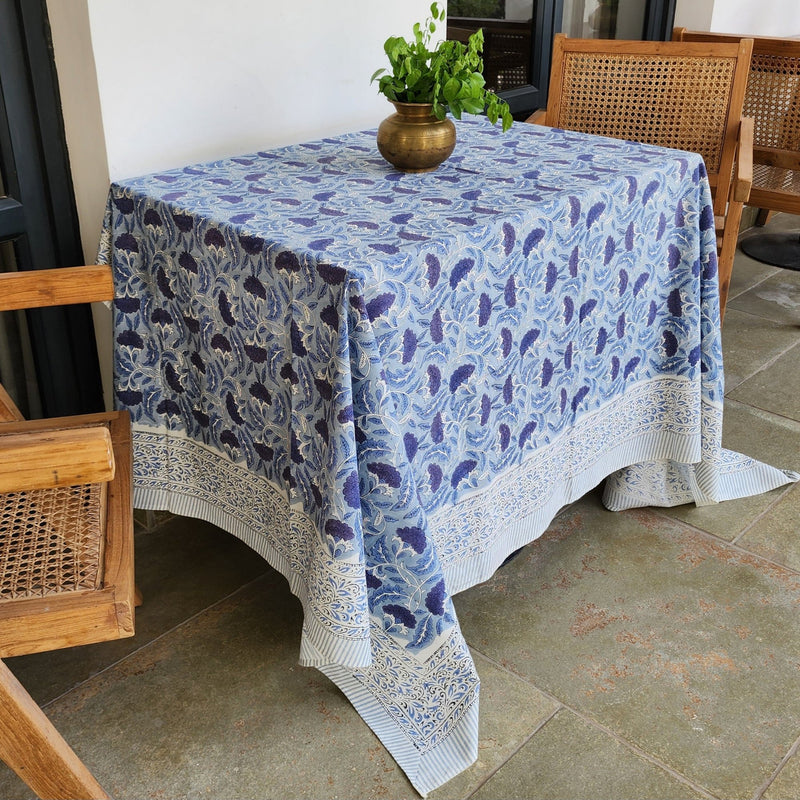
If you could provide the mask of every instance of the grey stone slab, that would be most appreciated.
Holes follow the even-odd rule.
[[[749,797],[767,779],[800,731],[800,628],[797,624],[800,577],[646,509],[616,514],[603,510],[593,495],[571,507],[571,513],[562,515],[545,535],[483,585],[472,588],[459,597],[460,622],[470,644],[576,710],[581,711],[710,792],[729,799]]]
[[[43,704],[120,659],[261,575],[272,571],[263,558],[235,537],[205,522],[183,517],[173,517],[155,531],[135,536],[135,578],[145,601],[135,612],[135,637],[10,659],[6,662],[37,702]],[[272,573],[275,581],[285,582],[281,576]]]
[[[728,302],[726,310],[731,309],[762,317],[791,326],[800,326],[800,272],[785,270],[779,270]],[[737,265],[733,269],[736,273]]]
[[[800,484],[795,484],[782,494],[780,498],[765,516],[758,518],[737,542],[739,546],[792,569],[800,573]]]
[[[764,800],[797,800],[800,796],[800,756],[796,751],[783,767],[763,795]]]
[[[635,752],[613,737],[567,710],[560,710],[524,747],[472,796],[473,800],[594,800],[688,800],[707,796]]]
[[[726,395],[730,398],[800,422],[800,341],[795,346],[787,351],[767,367],[748,378]],[[794,333],[796,338],[800,328],[800,292],[798,292],[798,325]]]

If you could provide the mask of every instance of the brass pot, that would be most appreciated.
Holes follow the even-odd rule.
[[[432,113],[432,104],[423,103],[392,102],[397,111],[381,122],[377,135],[377,146],[382,156],[398,170],[412,173],[433,171],[453,153],[456,141],[456,131],[453,122],[449,119],[438,120]]]

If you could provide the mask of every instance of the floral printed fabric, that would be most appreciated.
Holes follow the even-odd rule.
[[[436,172],[414,176],[395,172],[378,154],[370,131],[155,174],[112,185],[100,253],[115,268],[115,398],[134,418],[136,504],[204,517],[246,540],[286,575],[305,608],[302,662],[320,667],[342,687],[423,794],[466,767],[476,755],[478,680],[453,610],[451,595],[489,575],[509,552],[539,535],[559,508],[611,474],[605,495],[611,508],[650,503],[707,502],[767,490],[797,477],[720,449],[722,378],[713,218],[704,166],[696,155],[521,124],[505,135],[482,120],[460,121],[456,153]]]

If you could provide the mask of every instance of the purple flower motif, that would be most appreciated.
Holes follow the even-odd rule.
[[[229,301],[225,292],[221,290],[218,296],[218,305],[221,317],[227,325],[233,327],[236,325],[236,321],[232,314],[230,301]]]
[[[280,377],[285,380],[289,380],[291,384],[295,385],[299,383],[299,377],[294,370],[291,363],[287,361],[281,368],[279,372]]]
[[[193,220],[190,215],[177,213],[172,213],[172,218],[176,226],[181,232],[185,233],[191,230],[193,226]]]
[[[302,332],[294,319],[290,320],[290,335],[291,347],[293,354],[301,358],[306,356],[308,352],[304,344]]]
[[[579,260],[579,247],[574,247],[569,259],[568,266],[569,264],[569,273],[572,278],[577,277],[578,272]]]
[[[172,363],[168,362],[165,367],[165,376],[167,383],[174,392],[181,394],[185,391],[184,387],[180,383],[179,377]]]
[[[510,354],[513,343],[513,336],[510,330],[505,327],[501,329],[501,351],[504,358],[507,358]]]
[[[183,320],[186,327],[191,334],[197,335],[200,331],[201,326],[199,320],[196,319],[187,315],[183,315]]]
[[[452,270],[450,275],[449,282],[451,289],[455,289],[459,282],[471,271],[474,266],[474,259],[470,258],[462,258],[455,266]]]
[[[117,343],[122,346],[132,347],[135,349],[143,349],[144,345],[143,338],[135,331],[131,330],[127,330],[121,332],[117,337]]]
[[[426,608],[433,614],[440,616],[444,614],[445,587],[443,579],[440,579],[426,595],[425,604]]]
[[[414,614],[404,607],[397,604],[388,604],[381,607],[384,613],[392,617],[396,623],[399,623],[410,629],[415,627],[417,622]]]
[[[616,241],[612,236],[608,236],[606,240],[604,254],[604,265],[608,265],[608,264],[613,258],[615,254],[616,250]]]
[[[427,266],[427,277],[429,285],[429,288],[433,289],[437,284],[440,278],[441,268],[438,258],[432,254],[428,253],[425,259]]]
[[[479,308],[478,323],[479,327],[485,326],[489,321],[492,309],[492,305],[491,300],[486,293],[482,293],[479,300]]]
[[[329,285],[339,285],[343,283],[347,275],[346,269],[334,266],[324,263],[317,263],[317,271],[321,278]]]
[[[598,332],[595,351],[595,355],[600,355],[603,351],[606,345],[608,338],[607,331],[605,327],[601,327]]]
[[[634,243],[635,227],[633,222],[630,222],[626,231],[625,240],[625,247],[627,251],[631,251],[633,249]]]
[[[348,404],[348,405],[339,411],[337,415],[337,421],[341,424],[354,421],[354,412],[352,404]]]
[[[573,196],[569,196],[570,212],[570,226],[574,228],[577,224],[580,217],[581,209],[581,205],[579,199]]]
[[[573,316],[574,312],[574,302],[570,296],[566,296],[563,301],[564,309],[564,323],[565,325],[569,324]]]
[[[662,211],[659,219],[659,223],[656,236],[656,240],[660,241],[664,234],[666,229],[666,217]]]
[[[573,398],[571,406],[574,414],[580,404],[589,392],[589,386],[583,385],[576,393]]]
[[[679,288],[675,288],[670,293],[667,299],[667,306],[670,314],[675,317],[682,317],[682,300],[680,290]]]
[[[409,461],[413,461],[414,458],[418,450],[418,440],[412,433],[408,432],[404,434],[403,439],[406,455]]]
[[[443,326],[441,310],[437,309],[432,316],[430,326],[431,337],[434,343],[440,343],[443,339]]]
[[[118,398],[123,405],[128,406],[133,406],[142,402],[143,396],[141,391],[135,390],[118,390],[116,393]]]
[[[506,405],[510,405],[513,400],[513,385],[512,376],[513,375],[509,374],[504,384],[503,391],[503,398]]]
[[[239,238],[240,243],[247,254],[254,256],[258,255],[262,252],[264,245],[264,239],[260,237],[247,235],[240,235]]]
[[[620,359],[616,356],[612,356],[611,373],[611,379],[614,380],[616,379],[619,373],[620,365]]]
[[[193,409],[192,414],[195,419],[202,428],[208,428],[210,423],[209,415],[205,413],[198,409]]]
[[[249,388],[249,392],[252,397],[268,405],[272,404],[271,394],[263,384],[259,382],[254,382]]]
[[[159,214],[153,209],[146,209],[143,219],[144,224],[149,226],[156,227],[160,227],[162,224],[162,220]]]
[[[590,209],[587,215],[586,222],[586,226],[587,230],[591,228],[592,224],[597,221],[605,209],[605,203],[601,201],[594,204]]]
[[[511,274],[506,284],[504,290],[504,298],[506,305],[510,308],[516,306],[516,289],[514,276]]]
[[[663,333],[663,344],[666,356],[672,358],[676,353],[679,346],[678,339],[672,331],[666,330]]]
[[[407,364],[412,360],[417,348],[417,337],[413,330],[409,329],[405,329],[403,336],[403,354],[401,360],[403,364]]]
[[[167,325],[172,324],[173,320],[171,314],[165,309],[159,308],[154,310],[151,316],[151,322],[158,324]]]
[[[442,443],[444,436],[444,429],[442,417],[439,411],[435,416],[431,424],[431,437],[434,443]]]
[[[553,364],[549,358],[545,358],[542,363],[541,384],[542,388],[547,387],[551,382],[553,374]]]
[[[505,255],[508,256],[513,249],[516,237],[516,232],[513,226],[508,223],[504,223],[502,227],[503,235],[503,246]]]
[[[597,299],[589,299],[580,306],[579,313],[579,322],[583,322],[589,315],[594,309],[597,305]]]
[[[290,430],[290,456],[292,461],[297,464],[301,464],[304,463],[304,458],[300,450],[300,442],[294,430]]]
[[[204,235],[204,242],[206,246],[219,248],[223,248],[225,245],[225,239],[221,232],[215,228],[209,228]]]
[[[226,429],[221,432],[220,439],[221,443],[226,445],[231,448],[239,448],[239,442],[235,434],[231,431]]]
[[[170,286],[169,281],[162,267],[158,267],[156,274],[157,284],[162,295],[168,299],[174,299],[176,295],[172,290]]]
[[[325,401],[330,401],[333,395],[333,386],[327,379],[321,378],[315,378],[314,383],[316,390]]]
[[[501,451],[504,452],[507,448],[510,442],[511,434],[509,426],[505,424],[501,424],[498,429],[500,438],[500,443]]]
[[[203,374],[207,373],[206,372],[206,367],[204,362],[201,357],[197,351],[193,351],[190,356],[190,360],[196,369]]]
[[[388,292],[379,295],[365,304],[368,316],[371,322],[388,311],[391,307],[395,299],[395,293]]]
[[[640,362],[640,358],[638,356],[629,360],[625,366],[623,375],[624,379],[627,379],[635,369]]]
[[[255,363],[263,363],[268,359],[268,354],[266,349],[256,345],[244,344],[244,350],[248,358]]]
[[[683,203],[679,203],[676,208],[674,220],[674,224],[676,228],[683,228],[685,224],[685,219],[683,207]]]
[[[397,529],[397,533],[401,540],[412,547],[417,553],[421,553],[425,550],[427,543],[425,535],[422,529],[416,526],[409,527],[401,527]]]
[[[624,268],[620,268],[619,275],[618,291],[620,296],[622,296],[626,290],[629,282],[629,276],[627,272]]]
[[[652,196],[658,187],[658,181],[653,179],[647,186],[643,192],[642,197],[642,205],[646,205],[651,196]]]
[[[320,491],[316,483],[311,482],[310,487],[316,508],[321,508],[323,504],[323,499]]]
[[[537,425],[537,421],[529,421],[523,428],[519,436],[518,445],[521,449],[525,445],[530,438]]]
[[[429,389],[430,395],[435,395],[439,390],[441,383],[441,374],[439,369],[436,365],[430,364],[427,369]]]
[[[648,312],[647,321],[647,326],[650,327],[653,323],[656,317],[657,313],[657,307],[655,301],[651,299],[650,307]]]
[[[520,357],[524,356],[527,351],[537,340],[540,334],[540,330],[534,328],[525,333],[520,344]]]
[[[450,392],[455,393],[458,388],[474,374],[475,366],[472,364],[466,364],[458,367],[451,376],[449,384]]]
[[[258,297],[263,300],[266,299],[266,291],[263,285],[254,275],[250,275],[245,280],[243,284],[245,290],[252,295]]]
[[[348,525],[342,521],[332,519],[328,519],[325,523],[324,527],[326,534],[338,541],[349,541],[353,539],[355,535],[353,529]]]
[[[139,251],[138,244],[134,236],[128,233],[123,233],[116,239],[114,243],[117,248],[126,252],[138,253]]]
[[[635,197],[638,188],[638,184],[636,179],[631,176],[627,176],[628,187],[627,200],[629,206],[632,203]]]
[[[428,466],[429,483],[431,492],[434,493],[439,490],[443,476],[443,474],[440,466],[436,464],[432,464]]]
[[[670,271],[674,271],[679,266],[681,259],[681,254],[676,245],[670,243],[668,250],[668,266]]]
[[[691,365],[694,366],[700,361],[701,355],[701,347],[702,346],[698,345],[692,349],[688,355],[688,360]]]
[[[329,427],[327,423],[324,419],[320,419],[315,422],[314,427],[317,432],[320,436],[326,445],[329,444]]]
[[[483,394],[481,400],[481,406],[480,425],[484,426],[487,424],[491,410],[491,400],[487,394]]]
[[[275,267],[278,269],[290,272],[296,272],[300,270],[300,264],[296,255],[290,251],[282,251],[275,257]],[[319,267],[322,265],[318,265],[318,270],[321,274]]]
[[[231,419],[235,424],[240,425],[244,424],[244,419],[242,418],[236,405],[235,399],[229,391],[226,396],[226,408]]]
[[[123,215],[130,214],[134,208],[133,200],[131,198],[122,196],[113,199],[114,204]]]
[[[368,588],[373,590],[378,588],[382,585],[382,581],[375,576],[372,571],[368,569],[365,573],[366,579],[366,584]]]
[[[114,300],[114,304],[117,309],[124,313],[133,313],[139,310],[141,305],[141,300],[137,297],[119,297]]]
[[[644,271],[637,279],[633,287],[633,294],[635,298],[642,289],[643,289],[648,280],[649,275]]]
[[[554,262],[550,261],[547,266],[545,286],[545,293],[550,293],[554,287],[556,283],[558,275],[558,270]]]
[[[348,506],[355,509],[359,509],[361,505],[361,498],[360,493],[358,472],[354,469],[347,477],[344,482],[343,489],[343,496]]]
[[[525,240],[523,247],[523,255],[526,259],[532,250],[541,242],[544,237],[545,233],[544,229],[540,228],[536,228],[529,233]]]
[[[618,339],[622,339],[625,335],[626,323],[626,317],[625,312],[622,312],[619,317],[616,324],[616,335]]]
[[[337,308],[333,305],[328,305],[320,313],[320,319],[334,331],[338,330],[339,326],[339,314]]]
[[[570,341],[565,351],[564,360],[564,365],[566,370],[570,370],[572,365],[573,351],[573,343],[574,342]]]
[[[381,481],[393,488],[399,488],[401,484],[402,479],[399,471],[392,465],[380,462],[367,463],[367,470],[372,473]]]
[[[567,405],[567,392],[566,388],[562,387],[560,394],[560,413],[563,415]]]
[[[456,467],[451,478],[451,485],[454,490],[462,480],[465,478],[474,470],[477,465],[477,460],[473,459],[465,459]]]
[[[163,399],[158,405],[156,409],[158,414],[169,416],[179,416],[181,412],[180,406],[172,399]]]

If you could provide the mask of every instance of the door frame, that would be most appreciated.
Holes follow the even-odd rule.
[[[79,224],[69,164],[51,34],[45,0],[0,0],[0,161],[7,197],[0,201],[0,235],[14,239],[17,268],[23,270],[72,266],[83,263]],[[102,410],[104,406],[93,321],[89,305],[28,311],[28,321],[43,411],[47,417]]]

